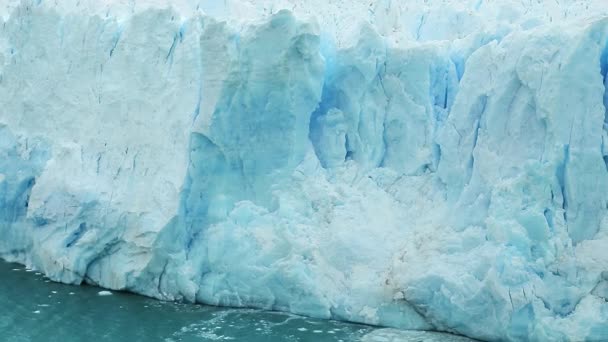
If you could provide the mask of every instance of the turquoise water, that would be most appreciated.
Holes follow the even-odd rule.
[[[242,309],[232,309],[164,302],[140,296],[124,293],[114,293],[108,297],[99,295],[101,289],[89,286],[72,286],[51,282],[39,273],[28,271],[18,265],[0,262],[0,341],[13,342],[24,341],[33,342],[106,341],[118,342],[151,341],[223,341],[227,340],[248,341],[357,341],[374,328],[333,321],[317,320],[279,313]]]
[[[180,341],[245,341],[249,342],[266,341],[322,342],[373,341],[465,341],[456,336],[430,333],[409,332],[414,335],[366,326],[326,320],[317,320],[288,314],[244,309],[234,309],[164,302],[140,296],[124,293],[115,293],[105,296],[100,294],[101,289],[89,286],[72,286],[51,282],[39,273],[25,269],[21,266],[0,261],[0,342],[39,342],[104,341],[120,342],[153,341],[175,342]]]

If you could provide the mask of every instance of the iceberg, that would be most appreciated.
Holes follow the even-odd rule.
[[[280,0],[204,1],[84,1],[6,0],[0,6],[0,256],[44,273],[53,280],[73,284],[87,283],[162,299],[217,305],[260,308],[402,329],[450,332],[484,340],[528,341],[608,340],[608,178],[608,10],[602,1],[407,1]]]

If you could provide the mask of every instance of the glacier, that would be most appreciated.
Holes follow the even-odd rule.
[[[75,284],[87,283],[168,300],[268,309],[403,329],[452,332],[483,340],[534,341],[608,341],[608,200],[608,11],[603,0],[533,1],[434,0],[391,1],[289,0],[193,1],[3,0],[0,5],[0,256],[43,272],[54,281]]]

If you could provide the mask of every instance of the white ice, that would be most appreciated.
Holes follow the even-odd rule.
[[[450,1],[242,0],[168,1],[0,0],[0,257],[25,264],[60,282],[79,284],[84,282],[164,299],[289,311],[300,314],[408,329],[447,331],[487,340],[608,340],[608,145],[606,76],[608,69],[608,8],[603,0]]]

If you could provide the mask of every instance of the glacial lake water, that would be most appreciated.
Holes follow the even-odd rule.
[[[0,260],[0,342],[52,342],[93,341],[123,342],[154,341],[173,342],[238,341],[255,342],[259,341],[330,342],[362,341],[366,342],[413,341],[420,342],[443,341],[463,342],[471,340],[451,335],[423,332],[403,332],[335,321],[319,320],[281,313],[244,309],[235,309],[165,302],[132,294],[115,292],[110,295],[103,295],[102,289],[90,286],[72,286],[51,282],[38,272],[27,270],[20,265],[7,263]]]

